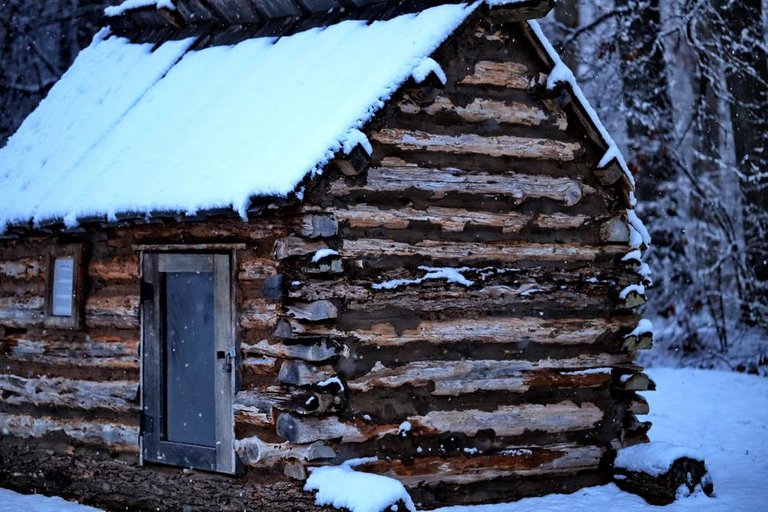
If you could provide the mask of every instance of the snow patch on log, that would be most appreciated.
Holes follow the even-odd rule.
[[[646,473],[653,476],[659,476],[669,471],[673,463],[680,458],[688,458],[704,462],[703,455],[694,450],[669,443],[659,441],[627,447],[618,451],[614,465],[618,468],[625,469],[630,471]]]
[[[430,74],[434,74],[441,82],[443,84],[447,84],[447,76],[442,68],[434,59],[427,57],[420,62],[412,72],[412,77],[416,83],[421,83],[425,81]]]
[[[157,11],[164,8],[172,11],[175,10],[175,6],[172,0],[127,0],[116,6],[110,6],[105,8],[104,11],[105,16],[110,17],[115,17],[123,15],[127,11],[144,7],[149,7],[155,4]]]
[[[403,503],[408,511],[416,512],[415,506],[402,483],[392,478],[380,475],[355,471],[353,467],[362,463],[375,462],[376,458],[351,460],[337,466],[309,468],[311,473],[304,487],[304,491],[317,491],[315,501],[316,505],[330,505],[336,508],[348,510],[352,512],[379,512],[391,508],[395,511],[397,503]]]
[[[415,284],[420,284],[427,280],[435,280],[444,279],[449,283],[454,283],[469,287],[475,282],[466,278],[461,273],[473,270],[469,267],[454,268],[446,267],[437,267],[419,266],[418,269],[428,272],[423,276],[416,279],[394,279],[380,283],[371,284],[372,288],[378,290],[384,289],[389,290],[404,286]]]
[[[367,136],[361,131],[356,129],[352,129],[347,134],[342,144],[343,154],[348,155],[358,146],[362,147],[369,156],[373,153],[373,148]]]
[[[569,67],[563,62],[558,53],[551,44],[536,20],[528,20],[528,24],[554,63],[554,67],[550,73],[547,82],[547,89],[554,89],[559,83],[566,83],[570,85],[572,91],[596,128],[607,146],[607,150],[597,166],[603,168],[607,167],[611,162],[616,161],[619,165],[631,186],[634,190],[635,180],[618,146],[587,99]]]

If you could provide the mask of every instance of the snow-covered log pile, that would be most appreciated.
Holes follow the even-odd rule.
[[[650,503],[656,505],[666,505],[680,498],[687,497],[696,492],[702,492],[708,496],[712,496],[714,492],[714,485],[708,471],[703,457],[695,451],[664,442],[654,442],[646,444],[628,447],[619,451],[615,463],[614,481],[623,490],[640,495]]]
[[[426,77],[423,65],[372,120],[349,138],[359,145],[337,152],[327,166],[297,186],[293,199],[249,208],[249,221],[220,211],[215,215],[147,214],[86,222],[60,236],[61,241],[76,240],[86,245],[83,330],[52,328],[44,323],[45,247],[54,240],[39,232],[1,241],[0,358],[1,428],[8,436],[99,447],[134,463],[140,426],[138,396],[141,286],[140,251],[207,250],[233,254],[240,385],[234,401],[236,452],[250,479],[306,478],[308,466],[336,465],[351,458],[366,458],[359,470],[394,477],[406,486],[416,502],[432,505],[506,500],[608,482],[613,474],[608,462],[615,449],[646,441],[648,404],[636,392],[653,387],[635,363],[635,350],[647,346],[648,328],[630,308],[640,301],[626,301],[638,280],[632,255],[631,180],[618,165],[603,162],[611,147],[590,119],[590,110],[577,95],[545,87],[553,66],[539,35],[510,9],[480,8],[431,56]],[[238,480],[210,478],[215,484],[199,487],[237,500]]]

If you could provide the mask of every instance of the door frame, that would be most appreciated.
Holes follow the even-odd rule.
[[[169,252],[141,251],[141,309],[140,374],[141,386],[140,463],[158,463],[232,474],[239,470],[234,447],[234,418],[233,401],[236,390],[238,369],[234,311],[235,296],[234,275],[234,252],[175,251]],[[165,421],[164,343],[162,302],[164,291],[164,272],[203,271],[213,272],[214,306],[215,426],[215,447],[207,447],[164,440]],[[224,364],[231,364],[231,371],[223,371]]]

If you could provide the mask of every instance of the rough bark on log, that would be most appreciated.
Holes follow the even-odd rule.
[[[448,113],[452,113],[465,121],[473,123],[480,123],[488,121],[493,121],[503,124],[537,126],[550,119],[550,114],[538,107],[524,103],[516,102],[509,103],[502,101],[478,98],[464,106],[454,104],[447,96],[438,96],[431,104],[420,106],[407,96],[398,105],[400,111],[406,114],[424,113],[431,116]],[[561,112],[552,116],[555,126],[563,131],[567,128],[567,117]]]
[[[433,395],[442,396],[452,396],[484,390],[493,390],[514,393],[523,393],[536,386],[543,386],[550,390],[559,387],[583,387],[598,386],[611,380],[611,368],[602,365],[612,359],[606,354],[604,358],[594,357],[582,357],[564,360],[550,359],[537,361],[491,360],[441,361],[423,361],[387,368],[379,363],[368,374],[348,381],[347,385],[351,390],[364,392],[376,388],[397,388],[404,385],[415,386],[429,386]],[[591,371],[581,374],[565,371],[561,375],[560,371],[574,368]],[[604,369],[603,373],[594,373],[599,369]]]
[[[436,198],[440,198],[449,193],[476,194],[495,196],[502,194],[509,196],[517,205],[529,198],[545,198],[554,200],[569,206],[576,205],[585,195],[596,193],[595,189],[571,178],[534,175],[509,172],[501,175],[478,172],[469,173],[455,168],[439,169],[411,166],[399,167],[389,166],[369,168],[365,185],[351,185],[343,180],[337,180],[332,183],[328,191],[330,195],[344,197],[355,191],[376,192],[403,192],[411,189],[429,192]]]
[[[536,159],[542,160],[547,159],[562,161],[573,161],[584,150],[578,142],[565,142],[543,138],[530,138],[504,135],[496,136],[482,136],[472,133],[453,136],[427,133],[422,131],[386,128],[371,133],[371,139],[381,144],[394,146],[405,151],[424,151],[463,155],[471,155],[476,154],[494,157],[506,157]]]
[[[323,342],[309,345],[296,344],[271,343],[267,340],[262,340],[255,344],[241,344],[241,350],[247,354],[255,354],[277,358],[294,359],[299,359],[312,362],[323,362],[338,356],[344,353],[343,348]]]
[[[375,239],[343,240],[342,257],[351,258],[393,256],[401,256],[405,257],[418,256],[423,257],[425,261],[450,259],[468,263],[480,261],[515,262],[526,260],[535,261],[594,261],[601,257],[612,257],[624,253],[626,248],[622,246],[594,246],[563,243],[559,244],[516,242],[491,242],[483,243],[461,242],[448,242],[437,240],[427,240],[411,244],[389,240]]]
[[[529,74],[528,67],[524,64],[512,62],[498,62],[482,60],[475,64],[474,69],[472,74],[465,77],[458,83],[462,85],[488,85],[516,89],[528,89],[533,79]]]
[[[93,381],[43,377],[30,379],[6,374],[0,374],[0,395],[6,404],[32,404],[40,406],[66,407],[76,409],[101,409],[119,412],[125,412],[138,411],[138,382],[132,381],[93,382]]]
[[[399,331],[390,323],[375,323],[369,329],[361,328],[342,330],[335,327],[315,324],[307,324],[285,318],[281,320],[275,335],[287,338],[316,337],[321,336],[335,338],[353,337],[363,344],[385,346],[404,346],[410,343],[419,341],[440,344],[471,340],[488,343],[507,343],[526,342],[565,345],[586,344],[595,343],[600,336],[631,324],[634,319],[544,319],[529,317],[522,318],[489,318],[435,321],[421,321],[417,327]]]
[[[42,437],[49,433],[62,432],[67,436],[75,440],[85,443],[103,445],[115,451],[128,452],[138,452],[138,427],[104,421],[92,422],[75,419],[70,419],[47,417],[33,417],[28,415],[0,413],[0,430],[7,435],[21,438]]]
[[[385,475],[396,479],[409,487],[438,485],[442,483],[453,484],[467,484],[511,476],[521,477],[537,475],[555,475],[597,468],[605,449],[597,446],[555,445],[543,447],[534,446],[510,448],[507,454],[486,455],[454,458],[422,457],[407,465],[398,460],[369,462],[359,466],[361,470]]]

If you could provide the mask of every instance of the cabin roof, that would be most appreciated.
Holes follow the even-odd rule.
[[[103,29],[0,151],[0,233],[10,225],[37,224],[62,221],[71,228],[81,220],[130,214],[150,216],[153,212],[178,212],[190,215],[209,210],[233,209],[245,217],[251,199],[260,196],[284,196],[295,192],[304,178],[318,172],[339,152],[348,153],[358,145],[370,151],[370,145],[360,130],[409,77],[421,82],[429,73],[443,74],[430,56],[480,4],[445,4],[381,21],[349,20],[279,38],[263,37],[247,39],[236,44],[196,48],[194,36],[158,44],[136,43]]]

